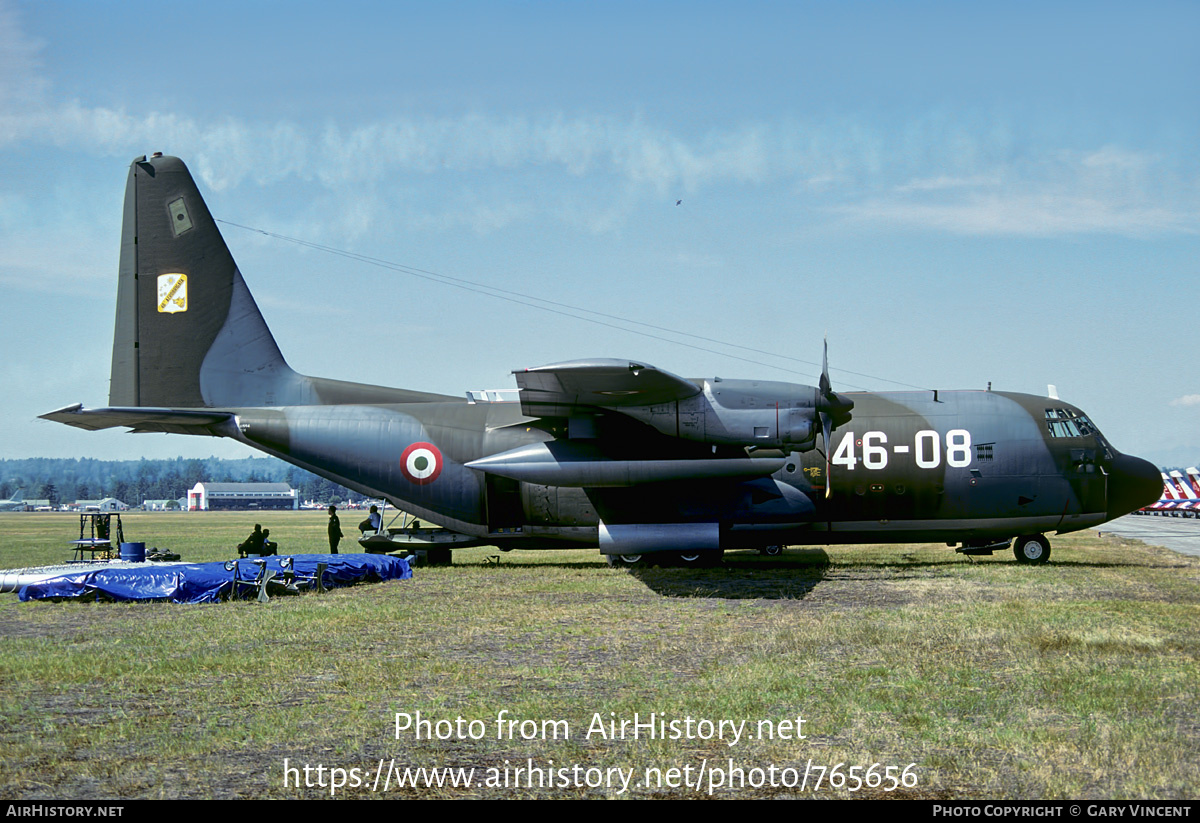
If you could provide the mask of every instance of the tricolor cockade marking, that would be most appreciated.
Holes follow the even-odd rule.
[[[406,448],[401,457],[400,462],[401,471],[408,480],[419,485],[425,485],[431,483],[439,476],[442,469],[443,460],[439,450],[433,444],[425,442],[417,442]]]

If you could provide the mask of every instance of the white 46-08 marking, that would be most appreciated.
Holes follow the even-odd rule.
[[[924,469],[935,469],[943,463],[951,467],[965,467],[971,464],[971,434],[965,429],[956,429],[946,432],[944,453],[940,432],[933,430],[924,430],[917,432],[912,444],[895,445],[889,453],[886,433],[878,431],[865,432],[859,440],[853,432],[845,432],[830,461],[834,465],[843,466],[848,469],[854,469],[858,462],[857,448],[861,446],[861,458],[863,467],[869,470],[878,470],[886,468],[890,453],[901,454],[913,453],[917,467]]]

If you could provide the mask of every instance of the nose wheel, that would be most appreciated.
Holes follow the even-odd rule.
[[[1043,534],[1018,536],[1013,542],[1013,552],[1018,563],[1032,565],[1039,565],[1048,562],[1051,552],[1049,541]]]

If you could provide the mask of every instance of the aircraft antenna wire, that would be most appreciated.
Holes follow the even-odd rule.
[[[572,313],[581,312],[628,324],[767,356],[821,368],[816,362],[717,339],[548,299],[375,257],[218,218],[213,218],[219,223],[359,262],[513,303],[641,336],[809,378],[819,376],[811,372],[801,371],[678,340],[609,323]],[[834,368],[840,373],[881,381],[918,390],[928,390],[924,387],[842,368]],[[843,383],[850,388],[866,391],[865,387]]]

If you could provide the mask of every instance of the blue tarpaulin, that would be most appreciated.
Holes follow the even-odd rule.
[[[96,599],[118,601],[162,600],[179,603],[215,602],[230,597],[231,593],[245,594],[245,586],[239,587],[234,583],[235,573],[242,584],[252,583],[260,567],[251,560],[239,560],[237,569],[227,569],[225,562],[154,564],[133,563],[71,573],[23,586],[19,592],[19,600],[44,599]],[[307,554],[283,558],[275,556],[264,558],[266,568],[275,571],[279,581],[285,570],[282,562],[290,559],[296,580],[311,579],[316,575],[318,564],[327,564],[321,578],[325,588],[409,578],[413,574],[407,560],[387,555],[369,554]]]

